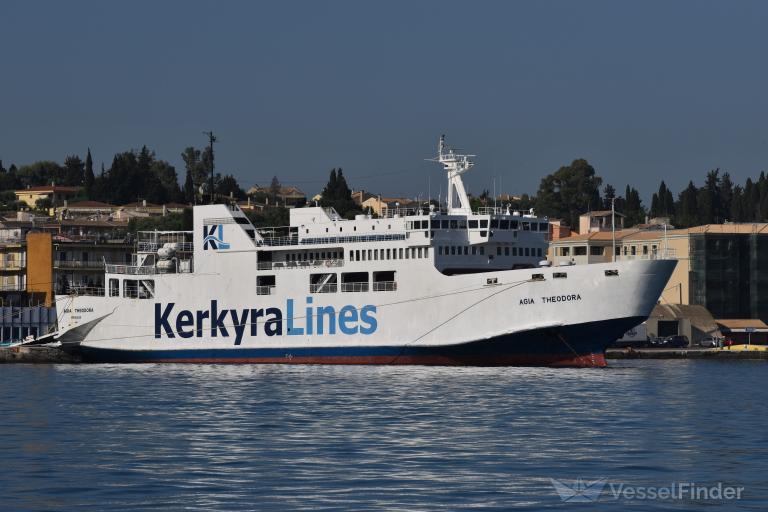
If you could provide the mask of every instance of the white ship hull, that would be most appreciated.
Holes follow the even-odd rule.
[[[543,365],[584,366],[605,365],[604,350],[628,329],[648,317],[676,262],[663,260],[506,271],[450,276],[439,274],[428,260],[403,262],[396,291],[308,294],[307,283],[311,269],[293,269],[280,276],[279,294],[257,296],[253,288],[257,273],[239,266],[228,275],[155,275],[156,296],[151,300],[83,296],[59,298],[66,311],[60,341],[78,343],[86,359],[105,361],[247,362],[280,363]],[[543,274],[544,280],[530,280],[533,274]],[[618,275],[606,276],[606,270],[618,270]],[[556,272],[568,277],[553,278]]]

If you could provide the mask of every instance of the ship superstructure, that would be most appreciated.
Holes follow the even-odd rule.
[[[193,232],[140,232],[133,265],[106,265],[104,290],[92,291],[90,295],[60,296],[59,341],[79,349],[87,359],[111,361],[260,362],[392,364],[469,364],[604,365],[604,348],[650,313],[674,266],[673,261],[657,260],[555,268],[539,265],[546,257],[548,221],[531,213],[510,211],[508,207],[472,211],[460,176],[472,167],[471,157],[447,148],[441,137],[437,159],[447,174],[449,192],[446,208],[393,209],[380,219],[366,214],[347,220],[332,209],[313,207],[291,209],[289,226],[258,230],[236,205],[195,206]]]

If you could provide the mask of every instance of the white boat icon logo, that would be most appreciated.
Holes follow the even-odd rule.
[[[563,502],[578,503],[594,502],[599,498],[608,479],[603,478],[587,483],[582,478],[578,478],[571,484],[551,478],[550,479],[552,484],[558,494]]]

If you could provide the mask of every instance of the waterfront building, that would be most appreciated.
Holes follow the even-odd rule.
[[[660,298],[662,304],[702,305],[708,309],[715,318],[768,320],[768,223],[745,224],[728,223],[704,225],[685,229],[666,229],[655,224],[655,229],[625,229],[615,231],[595,231],[552,240],[549,251],[549,259],[556,265],[598,263],[639,259],[655,259],[667,256],[678,260],[678,264]]]
[[[15,193],[17,200],[23,202],[30,208],[35,208],[38,200],[50,199],[53,205],[62,204],[65,200],[75,196],[81,193],[83,187],[63,186],[57,186],[53,184],[49,186],[44,186],[28,187],[25,189],[16,190]]]
[[[620,231],[624,226],[624,215],[620,213],[609,210],[603,211],[593,211],[579,216],[579,233],[582,234],[606,231],[611,231],[613,226],[614,218],[616,224],[615,228]]]

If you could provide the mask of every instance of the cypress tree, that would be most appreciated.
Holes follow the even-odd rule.
[[[95,177],[93,170],[93,164],[91,155],[90,148],[88,148],[85,165],[84,178],[84,184],[86,196],[90,199],[92,199],[91,194],[92,194]]]

